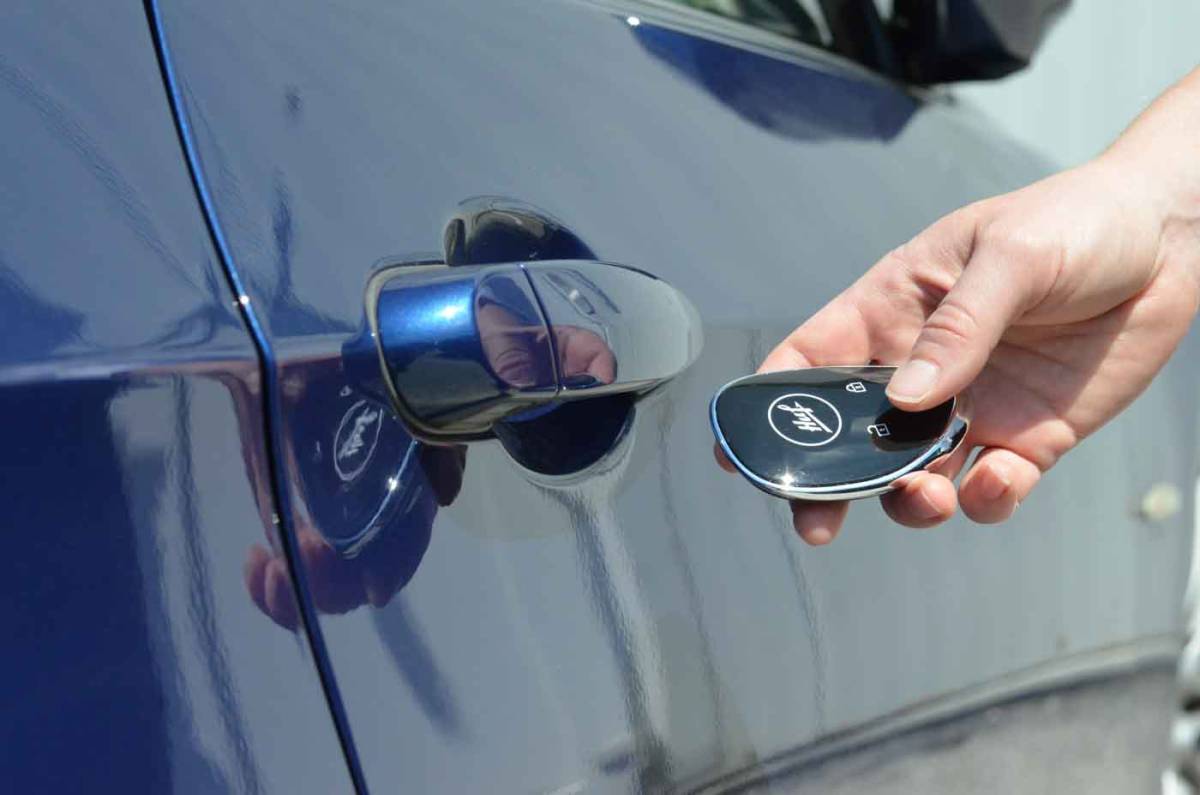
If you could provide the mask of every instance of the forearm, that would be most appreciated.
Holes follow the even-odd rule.
[[[1147,108],[1105,152],[1099,160],[1114,162],[1130,180],[1144,184],[1144,195],[1153,197],[1163,226],[1163,242],[1170,247],[1182,245],[1200,248],[1200,68],[1194,70],[1165,92]]]

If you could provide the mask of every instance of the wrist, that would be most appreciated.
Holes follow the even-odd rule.
[[[1193,169],[1163,167],[1150,172],[1147,177],[1157,185],[1159,222],[1159,262],[1169,259],[1188,264],[1194,278],[1200,283],[1200,174]]]
[[[1165,226],[1186,226],[1200,223],[1200,146],[1193,152],[1182,153],[1164,141],[1163,152],[1142,150],[1131,146],[1122,146],[1120,141],[1089,164],[1113,176],[1114,186],[1139,207],[1151,211]],[[1172,150],[1178,153],[1172,158]]]
[[[1200,281],[1200,138],[1195,132],[1200,126],[1200,68],[1163,93],[1096,161],[1124,180],[1134,201],[1156,217],[1162,253],[1180,256],[1193,265],[1193,275]]]
[[[1200,172],[1180,166],[1172,167],[1153,153],[1140,157],[1134,150],[1114,147],[1082,168],[1091,172],[1097,189],[1106,193],[1111,197],[1120,216],[1120,225],[1142,243],[1138,248],[1146,257],[1141,261],[1155,272],[1168,264],[1177,272],[1187,272],[1195,292],[1200,296]],[[1200,166],[1200,156],[1194,162]]]

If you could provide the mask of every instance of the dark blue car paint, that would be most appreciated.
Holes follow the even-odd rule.
[[[984,533],[960,523],[924,536],[894,530],[875,507],[857,506],[844,536],[829,550],[802,550],[782,506],[714,468],[705,416],[712,389],[755,366],[770,345],[897,241],[957,204],[1031,180],[1046,167],[941,101],[925,102],[857,69],[736,26],[627,2],[444,1],[394,6],[209,3],[152,4],[196,183],[191,184],[141,9],[35,8],[0,11],[0,106],[4,121],[0,190],[0,399],[12,441],[0,491],[10,507],[4,605],[16,641],[5,662],[3,767],[17,790],[347,791],[359,773],[378,791],[587,791],[723,788],[795,771],[879,735],[1078,675],[1173,652],[1189,537],[1186,517],[1146,530],[1128,509],[1145,486],[1194,474],[1195,340],[1128,414],[1055,469],[1006,529]],[[558,220],[522,255],[501,244],[502,259],[598,258],[642,267],[686,291],[705,319],[705,352],[692,368],[642,403],[534,417],[512,439],[589,454],[556,471],[521,468],[497,442],[414,448],[392,418],[366,468],[376,493],[391,477],[413,494],[383,527],[358,535],[373,499],[336,490],[319,452],[362,415],[359,379],[342,357],[362,337],[365,283],[383,262],[422,260],[490,262],[496,251],[451,245],[485,204],[542,208]],[[284,508],[271,502],[271,449]],[[240,320],[226,276],[246,299]],[[284,515],[284,540],[273,537],[274,515]]]
[[[836,547],[811,554],[796,545],[784,509],[713,467],[704,408],[714,388],[753,367],[776,340],[894,244],[958,204],[1032,180],[1047,167],[942,101],[924,101],[864,72],[710,19],[626,3],[449,1],[393,6],[246,6],[234,2],[164,3],[163,26],[194,135],[200,175],[276,359],[281,392],[306,396],[279,417],[297,533],[321,536],[297,484],[312,464],[313,417],[321,415],[317,372],[337,371],[341,349],[359,333],[367,281],[381,262],[441,259],[463,205],[489,195],[547,210],[596,258],[644,268],[688,293],[705,321],[705,350],[695,366],[636,409],[628,427],[610,435],[612,449],[581,472],[544,476],[518,466],[495,441],[470,444],[429,527],[398,526],[390,533],[421,539],[418,569],[353,594],[324,585],[359,563],[312,555],[310,583],[367,782],[373,790],[522,791],[688,787],[787,768],[868,727],[919,719],[913,705],[964,703],[979,685],[1019,690],[1078,653],[1095,669],[1109,654],[1154,655],[1173,644],[1188,536],[1182,519],[1156,544],[1123,554],[1140,531],[1125,507],[1149,478],[1174,479],[1193,469],[1194,450],[1176,446],[1161,461],[1146,452],[1195,426],[1193,412],[1167,411],[1195,379],[1177,366],[1128,417],[1055,472],[1010,528],[988,535],[959,524],[923,537],[892,530],[877,509],[862,505]],[[1104,462],[1113,452],[1147,464],[1126,482]],[[1087,573],[1094,570],[1122,595],[1096,603]],[[1103,484],[1087,506],[1072,498],[1081,483]],[[556,256],[535,248],[521,259]]]
[[[362,772],[335,680],[329,668],[329,661],[306,579],[306,567],[299,564],[298,537],[293,530],[295,520],[280,471],[286,446],[276,428],[281,410],[280,384],[271,376],[276,369],[276,357],[238,270],[234,265],[221,224],[217,221],[210,192],[201,173],[189,116],[182,107],[181,86],[174,71],[156,0],[147,0],[145,8],[176,128],[196,196],[203,209],[206,227],[215,246],[225,275],[236,296],[236,305],[251,334],[259,363],[264,402],[262,417],[270,455],[266,456],[277,527],[274,536],[288,571],[288,601],[303,620],[305,631],[331,712],[340,744],[346,757],[355,790],[365,790]],[[250,582],[255,575],[247,573],[248,586],[258,602],[264,599]],[[357,534],[364,537],[373,533],[369,530]],[[258,587],[266,588],[268,583],[260,581]]]
[[[179,147],[145,15],[138,5],[7,4],[0,14],[0,275],[0,406],[5,444],[0,480],[5,545],[0,570],[0,623],[5,633],[0,691],[0,763],[6,792],[189,792],[346,791],[351,780],[304,637],[279,632],[250,601],[241,572],[253,545],[274,546],[258,362],[212,248]]]

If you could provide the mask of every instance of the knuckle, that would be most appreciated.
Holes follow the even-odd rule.
[[[881,258],[871,272],[872,282],[885,291],[893,291],[901,289],[903,285],[911,282],[922,260],[913,251],[914,244],[910,241],[891,250]]]
[[[1018,274],[1034,275],[1040,272],[1052,272],[1058,268],[1063,258],[1063,248],[1056,238],[1027,223],[1015,223],[1006,220],[990,223],[981,230],[978,242],[979,250],[987,253],[989,260],[1002,263],[1008,271]]]
[[[927,320],[918,339],[917,346],[945,349],[960,349],[968,345],[979,336],[981,330],[980,325],[973,311],[952,295],[946,298]]]
[[[932,252],[919,236],[891,250],[880,262],[880,271],[874,285],[880,293],[886,296],[895,304],[916,302],[920,306],[935,308],[952,288],[961,273],[962,265]]]
[[[881,261],[897,269],[906,270],[911,269],[915,262],[919,261],[919,257],[916,257],[913,250],[915,245],[913,239],[897,246],[886,253]]]

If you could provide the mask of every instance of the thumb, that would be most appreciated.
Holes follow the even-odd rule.
[[[975,251],[956,282],[925,322],[908,358],[895,373],[887,388],[887,396],[897,407],[911,411],[923,410],[936,406],[962,391],[977,377],[1006,330],[1018,317],[1026,304],[1028,286],[1011,264],[988,251],[985,247]]]

